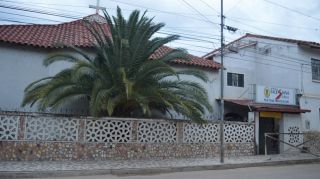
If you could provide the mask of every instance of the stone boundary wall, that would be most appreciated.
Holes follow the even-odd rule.
[[[159,159],[174,158],[207,157],[214,157],[219,155],[220,138],[219,135],[219,123],[211,122],[204,124],[197,124],[189,121],[175,120],[151,119],[113,118],[70,117],[51,115],[10,113],[12,114],[0,114],[0,161],[39,161],[84,160],[113,160],[146,159],[155,158]],[[241,156],[254,155],[255,151],[254,140],[254,125],[246,123],[233,123],[229,122],[224,124],[225,156]]]
[[[311,132],[306,132],[304,135],[304,142],[307,142],[304,145],[304,147],[308,147],[307,148],[310,152],[320,154],[320,132],[318,131],[309,131]]]

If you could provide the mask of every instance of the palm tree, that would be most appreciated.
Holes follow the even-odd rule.
[[[117,10],[117,16],[112,17],[106,12],[104,12],[105,18],[109,26],[109,33],[95,22],[87,22],[87,28],[94,37],[96,41],[94,47],[95,53],[95,57],[90,56],[80,49],[75,47],[71,47],[79,56],[67,54],[53,54],[44,60],[44,65],[48,66],[57,61],[66,61],[72,63],[72,67],[63,70],[54,76],[41,79],[32,83],[25,88],[25,95],[21,106],[37,104],[39,110],[50,108],[54,109],[66,105],[70,101],[82,99],[87,99],[89,103],[89,109],[92,116],[134,116],[140,114],[147,116],[151,116],[153,111],[156,110],[169,114],[174,112],[194,120],[200,120],[206,111],[212,111],[211,106],[208,101],[206,90],[198,83],[190,81],[181,80],[179,75],[190,75],[206,81],[207,77],[203,72],[196,70],[186,70],[176,71],[167,63],[173,60],[188,60],[187,53],[181,49],[173,49],[169,52],[158,58],[150,60],[153,54],[167,43],[179,39],[175,34],[167,37],[152,37],[165,25],[161,23],[156,24],[144,14],[140,16],[139,11],[133,11],[127,21],[123,16],[119,7]]]

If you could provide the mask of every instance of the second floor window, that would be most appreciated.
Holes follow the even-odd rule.
[[[320,81],[320,60],[315,59],[311,59],[312,73],[312,80]]]
[[[228,71],[227,76],[227,85],[229,86],[244,87],[244,74],[230,73]]]

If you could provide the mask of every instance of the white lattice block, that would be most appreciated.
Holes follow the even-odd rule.
[[[242,130],[242,142],[248,143],[250,142],[254,142],[254,125],[241,125],[242,127],[241,126]]]
[[[50,117],[28,117],[26,120],[25,139],[26,140],[36,140],[57,141],[77,141],[78,137],[78,132],[79,122],[77,119],[73,119],[57,117],[58,118]]]
[[[19,117],[17,116],[0,116],[0,140],[17,140],[18,135]]]
[[[177,130],[176,123],[172,122],[158,122],[140,121],[138,125],[138,141],[142,143],[173,143],[177,141]]]
[[[290,126],[289,128],[288,126],[288,131],[286,132],[291,133],[288,137],[288,142],[292,144],[295,144],[296,145],[301,143],[303,139],[302,140],[302,136],[301,136],[297,133],[300,133],[300,128],[297,126]]]
[[[219,128],[218,124],[200,124],[190,123],[186,123],[184,124],[183,137],[183,142],[188,143],[214,143],[219,141]]]
[[[227,143],[244,143],[253,142],[254,140],[254,126],[252,125],[234,124],[224,124],[224,141]]]
[[[93,120],[87,120],[86,123],[86,141],[89,142],[97,142],[116,143],[124,143],[131,142],[132,126],[132,122],[130,121],[110,120],[97,120],[91,119]]]

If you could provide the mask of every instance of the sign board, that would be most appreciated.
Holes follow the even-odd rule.
[[[282,88],[259,85],[256,85],[256,99],[255,97],[256,102],[261,103],[275,104],[286,105],[296,105],[296,90],[294,89]]]
[[[281,119],[282,117],[282,113],[278,112],[260,112],[260,117],[265,117],[277,119]]]

